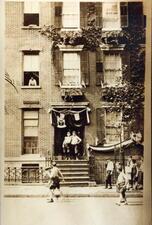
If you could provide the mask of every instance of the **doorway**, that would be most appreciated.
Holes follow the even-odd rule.
[[[63,150],[62,143],[63,145],[64,138],[66,135],[68,131],[72,134],[72,131],[76,131],[77,137],[78,135],[81,139],[82,140],[79,145],[79,149],[80,157],[83,157],[84,155],[84,134],[85,126],[78,127],[72,126],[74,127],[70,127],[62,128],[54,127],[54,156],[63,156]]]

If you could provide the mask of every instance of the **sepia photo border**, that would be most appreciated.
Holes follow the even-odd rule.
[[[152,169],[151,162],[152,158],[151,151],[151,55],[152,57],[151,48],[151,39],[152,35],[151,31],[152,23],[151,24],[152,19],[151,15],[152,9],[152,4],[150,0],[143,0],[147,24],[146,35],[146,60],[145,64],[146,68],[145,75],[145,104],[144,127],[144,181],[144,185],[143,202],[144,200],[143,209],[143,225],[152,225],[151,209],[152,211]],[[0,202],[1,200],[0,209],[0,225],[7,225],[3,223],[3,208],[4,198],[3,194],[4,184],[4,156],[5,146],[4,142],[7,137],[5,133],[5,124],[4,120],[5,120],[4,110],[5,90],[4,85],[5,87],[5,78],[4,80],[5,72],[5,4],[4,0],[0,0],[0,13],[1,17],[0,22],[0,41],[1,39],[0,46]],[[90,0],[89,2],[97,1],[99,0]],[[129,1],[124,0],[125,3]],[[46,1],[48,0],[41,0]],[[111,0],[106,0],[109,1]],[[9,212],[8,215],[9,217]]]

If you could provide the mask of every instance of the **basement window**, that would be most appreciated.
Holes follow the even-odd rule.
[[[22,164],[22,169],[21,167],[22,171],[22,183],[39,183],[39,164]]]

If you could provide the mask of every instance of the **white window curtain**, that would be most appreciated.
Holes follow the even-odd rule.
[[[115,2],[114,4],[114,2],[110,2],[106,3],[104,1],[103,6],[103,29],[113,30],[118,29],[120,29],[120,7],[119,3]]]
[[[38,111],[24,111],[24,137],[37,137],[38,135]]]
[[[39,12],[39,2],[29,1],[24,1],[24,13],[27,14],[25,13],[29,14],[28,13],[34,14],[38,14]]]
[[[105,54],[104,59],[104,82],[111,86],[116,85],[118,85],[122,83],[122,68],[121,55],[119,54]]]
[[[122,120],[122,114],[121,112],[117,112],[113,111],[111,112],[106,112],[106,140],[108,144],[110,144],[119,143],[122,138],[122,131],[120,127]]]
[[[80,85],[80,55],[77,53],[64,53],[63,56],[63,68],[64,72],[63,81],[63,85],[71,86],[75,86]]]
[[[24,55],[24,71],[28,72],[32,71],[30,72],[35,71],[39,71],[39,55]]]
[[[63,28],[79,28],[79,25],[80,21],[79,23],[80,18],[79,13],[79,2],[75,1],[76,2],[63,2],[63,13],[62,17],[63,21],[62,20],[63,26]]]

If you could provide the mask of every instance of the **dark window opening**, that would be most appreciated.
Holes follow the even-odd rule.
[[[29,86],[27,85],[32,86],[39,86],[39,72],[35,71],[36,72],[31,71],[33,72],[25,72],[24,70],[24,86]],[[30,82],[32,78],[33,82]]]
[[[55,16],[62,16],[62,7],[60,6],[56,6],[55,9]]]
[[[121,15],[125,16],[128,15],[128,6],[125,2],[123,5],[121,3],[121,9],[120,7],[121,11]]]
[[[96,65],[96,72],[100,72],[98,73],[103,72],[103,63],[99,62],[97,62]]]
[[[27,14],[28,13],[24,14],[24,26],[34,25],[39,26],[39,14],[35,14],[37,13],[33,14],[29,13]]]
[[[38,183],[40,181],[39,178],[39,164],[22,164],[22,183]]]

